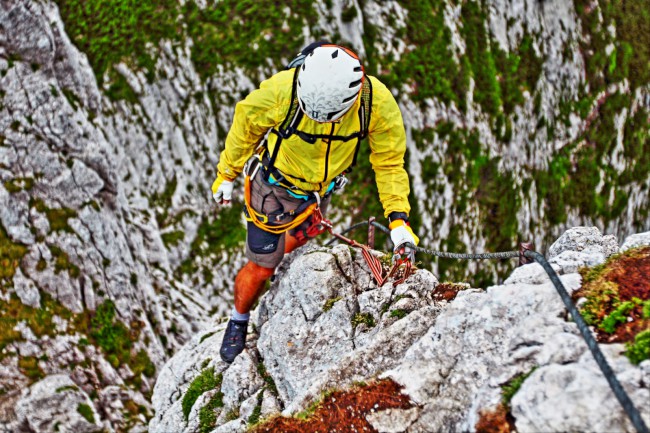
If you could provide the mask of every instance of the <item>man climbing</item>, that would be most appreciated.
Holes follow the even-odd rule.
[[[218,175],[212,186],[213,197],[220,205],[231,203],[234,179],[245,170],[245,193],[247,224],[246,256],[249,260],[237,274],[234,289],[235,304],[223,340],[220,353],[225,362],[230,363],[244,350],[250,311],[285,254],[294,250],[322,231],[320,223],[333,191],[342,187],[346,181],[343,174],[354,165],[361,140],[367,135],[371,152],[369,158],[374,171],[380,199],[387,217],[396,254],[405,255],[414,260],[414,251],[405,244],[417,245],[418,240],[408,224],[409,204],[409,180],[403,164],[406,145],[405,131],[399,107],[389,90],[376,78],[365,75],[358,56],[347,48],[318,41],[306,47],[287,68],[261,83],[260,87],[236,105],[234,119],[218,164]]]

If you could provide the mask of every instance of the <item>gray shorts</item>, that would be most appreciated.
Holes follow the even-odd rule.
[[[258,212],[268,215],[277,215],[294,210],[304,203],[304,199],[293,197],[284,187],[272,185],[265,181],[261,169],[251,181],[251,207]],[[265,268],[274,268],[278,266],[284,256],[285,240],[285,233],[279,234],[270,233],[255,226],[252,222],[247,222],[247,231],[246,255],[249,260],[258,265]],[[297,227],[288,232],[292,235],[301,230],[306,230],[312,223],[312,216]],[[328,195],[321,200],[321,213],[325,216],[331,195]],[[297,216],[286,216],[276,224],[287,224]]]

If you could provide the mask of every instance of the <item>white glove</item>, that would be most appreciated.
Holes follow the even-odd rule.
[[[407,243],[416,246],[419,242],[419,238],[415,235],[410,227],[402,220],[397,220],[390,223],[391,230],[390,234],[394,247],[394,253],[396,256],[407,255],[410,261],[414,263],[415,257],[415,248],[406,245]]]
[[[234,186],[233,182],[229,181],[218,175],[212,186],[213,197],[216,202],[221,205],[225,205],[229,204],[232,198],[232,194]]]

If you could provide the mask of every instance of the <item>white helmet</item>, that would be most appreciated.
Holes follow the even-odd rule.
[[[344,115],[355,102],[361,90],[364,76],[363,68],[356,54],[345,48],[334,45],[324,45],[316,48],[307,56],[299,71],[297,93],[300,106],[303,112],[310,118],[319,122],[329,122],[337,119]]]

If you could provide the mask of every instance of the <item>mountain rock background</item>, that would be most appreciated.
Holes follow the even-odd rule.
[[[325,38],[358,50],[369,74],[379,76],[393,91],[403,112],[408,140],[407,166],[412,182],[412,221],[425,246],[450,251],[510,250],[521,240],[532,240],[542,252],[569,226],[592,225],[622,241],[627,235],[649,229],[650,148],[648,143],[650,30],[648,5],[641,0],[556,1],[546,0],[432,0],[424,2],[322,1],[183,1],[134,2],[125,0],[86,1],[0,0],[0,427],[54,431],[58,417],[30,418],[41,390],[56,389],[75,410],[60,413],[78,431],[109,429],[143,431],[154,414],[150,403],[154,381],[165,361],[193,336],[228,311],[234,274],[242,263],[245,233],[239,206],[215,210],[209,190],[236,102],[284,65],[309,41]],[[382,215],[369,165],[362,156],[345,193],[335,199],[334,223],[341,228],[368,217]],[[512,271],[512,265],[421,259],[424,266],[441,280],[467,281],[477,288],[500,282]]]

